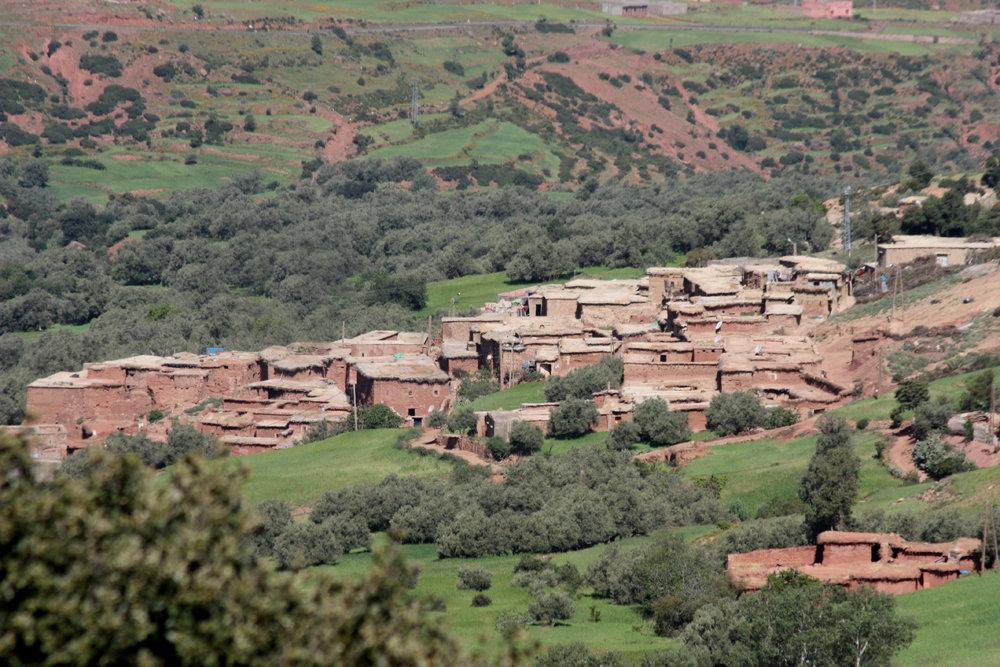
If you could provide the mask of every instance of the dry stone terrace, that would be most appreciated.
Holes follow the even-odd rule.
[[[806,325],[849,307],[853,301],[844,265],[810,257],[789,256],[770,260],[715,264],[702,268],[650,268],[643,279],[602,281],[585,278],[525,291],[520,308],[507,309],[502,298],[474,317],[446,317],[435,340],[416,332],[376,331],[332,342],[304,342],[252,352],[223,351],[204,355],[141,356],[86,365],[79,372],[62,372],[35,381],[28,387],[28,410],[39,431],[53,434],[42,448],[46,457],[61,458],[72,449],[99,442],[111,432],[145,433],[162,440],[175,419],[216,435],[237,454],[293,445],[317,422],[336,422],[348,416],[354,404],[386,403],[410,425],[420,425],[431,411],[450,411],[463,375],[487,367],[508,387],[527,371],[560,376],[614,354],[624,358],[624,384],[593,396],[600,412],[599,431],[630,418],[634,404],[658,396],[688,415],[692,429],[705,428],[704,410],[718,391],[754,390],[770,405],[792,405],[808,410],[821,410],[845,397],[847,389],[827,380]],[[545,427],[552,404],[524,405],[513,417]],[[480,435],[502,432],[512,416],[480,414]],[[149,413],[165,413],[169,418],[149,424]]]

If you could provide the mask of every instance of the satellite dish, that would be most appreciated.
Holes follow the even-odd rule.
[[[434,407],[433,405],[429,405],[427,410],[428,414],[432,413],[434,411]]]
[[[755,348],[755,355],[760,355],[762,350],[762,346],[761,344],[757,344]]]
[[[715,329],[715,331],[718,332],[721,328],[723,323],[721,320],[716,324]]]
[[[486,358],[488,360],[492,360],[492,354],[488,354]]]
[[[721,336],[717,335],[716,337],[715,335],[714,343],[719,343],[721,339]]]

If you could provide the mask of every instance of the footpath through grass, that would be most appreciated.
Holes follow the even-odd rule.
[[[250,475],[243,486],[244,493],[253,504],[268,499],[284,498],[294,505],[309,505],[325,491],[362,484],[376,483],[389,475],[429,477],[445,477],[452,471],[451,463],[410,450],[398,449],[394,446],[401,431],[396,429],[380,429],[347,433],[330,439],[286,449],[223,460],[223,465],[232,468],[246,466]]]

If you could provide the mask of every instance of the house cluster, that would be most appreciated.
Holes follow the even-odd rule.
[[[620,355],[625,365],[623,386],[594,395],[600,415],[599,431],[631,418],[632,405],[655,396],[667,400],[672,409],[685,412],[693,430],[705,428],[704,412],[715,393],[753,389],[772,405],[792,404],[810,410],[822,409],[841,398],[846,390],[826,378],[812,340],[800,330],[804,319],[826,318],[854,303],[843,264],[809,257],[790,256],[768,261],[748,260],[740,264],[715,264],[702,268],[651,267],[643,279],[602,281],[583,278],[560,285],[539,286],[522,295],[524,316],[506,316],[488,307],[481,316],[443,319],[441,361],[444,370],[491,368],[506,386],[525,372],[564,375],[577,368],[595,363],[606,354]],[[526,404],[518,411],[481,414],[481,435],[504,435],[508,423],[520,419],[545,428],[551,404]]]
[[[216,435],[236,454],[249,453],[292,445],[320,422],[334,423],[350,415],[353,405],[385,403],[415,424],[430,412],[449,408],[453,381],[428,354],[428,334],[390,331],[373,331],[357,337],[326,343],[305,343],[271,347],[257,353],[213,349],[202,356],[183,352],[170,356],[142,356],[85,365],[80,372],[60,372],[31,383],[27,390],[27,409],[39,444],[38,457],[61,460],[71,450],[101,441],[111,433],[147,433],[155,439],[164,439],[175,419]]]
[[[758,590],[766,584],[768,575],[787,569],[793,569],[822,581],[852,589],[865,584],[883,593],[899,594],[912,592],[946,583],[975,570],[979,564],[981,542],[974,538],[962,538],[950,543],[928,543],[910,542],[893,533],[868,533],[828,531],[818,534],[816,545],[755,551],[728,555],[727,572],[734,581],[740,582],[749,590]]]
[[[250,453],[294,444],[318,423],[345,420],[355,405],[386,404],[412,425],[420,425],[431,412],[450,410],[461,377],[488,367],[507,387],[527,372],[561,375],[598,362],[604,355],[620,355],[625,365],[624,385],[595,394],[603,431],[630,417],[633,404],[658,396],[688,415],[692,429],[705,427],[704,410],[715,393],[750,389],[772,404],[821,409],[843,396],[846,390],[825,378],[812,340],[799,331],[803,319],[828,317],[853,303],[844,265],[810,257],[789,256],[774,260],[712,265],[704,268],[650,268],[642,279],[605,281],[579,278],[562,285],[543,285],[511,299],[512,309],[493,303],[475,317],[443,317],[440,338],[431,341],[425,333],[377,331],[332,342],[297,343],[256,352],[239,352],[210,348],[202,355],[142,356],[85,365],[81,371],[57,373],[29,384],[26,405],[41,445],[40,457],[60,459],[73,449],[101,441],[111,433],[145,433],[162,440],[175,420],[217,435],[235,453]],[[533,404],[508,413],[481,413],[480,433],[502,435],[516,418],[545,427],[551,404]]]

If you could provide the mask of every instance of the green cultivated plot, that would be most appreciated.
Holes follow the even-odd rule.
[[[558,170],[559,161],[539,136],[530,133],[510,123],[489,120],[469,127],[459,128],[433,134],[401,146],[387,146],[371,152],[367,156],[374,158],[412,157],[429,166],[448,166],[469,163],[473,158],[483,164],[501,163],[518,159],[518,166],[536,172],[543,169]],[[518,155],[531,155],[531,163],[520,163]]]
[[[661,51],[669,48],[708,43],[772,43],[797,44],[807,47],[842,47],[856,51],[870,53],[895,53],[914,56],[945,52],[964,53],[969,47],[965,45],[918,43],[901,40],[885,40],[816,34],[761,31],[685,30],[639,30],[631,31],[619,30],[613,35],[612,40],[624,46],[645,51]]]
[[[429,456],[423,456],[394,446],[400,432],[392,428],[348,433],[337,437],[284,450],[280,450],[225,460],[222,465],[234,467],[246,466],[250,474],[243,488],[250,502],[258,503],[266,499],[280,498],[288,500],[294,505],[309,505],[325,491],[362,484],[376,483],[391,474],[402,476],[445,477],[452,469],[450,464]]]
[[[893,662],[901,666],[926,666],[973,667],[1000,664],[1000,617],[996,612],[996,602],[1000,594],[1000,574],[990,570],[982,577],[973,575],[945,585],[897,597],[899,613],[916,619],[918,626],[916,638],[912,645],[900,653]]]
[[[491,654],[499,650],[500,640],[495,630],[495,618],[504,611],[525,612],[531,600],[530,590],[509,585],[519,556],[499,556],[474,559],[437,559],[435,545],[408,545],[401,548],[406,557],[419,565],[421,573],[415,592],[419,595],[432,596],[444,600],[448,623],[458,636],[471,647],[483,647]],[[530,626],[528,636],[543,648],[553,645],[581,642],[594,651],[622,651],[631,664],[640,664],[642,653],[665,649],[675,644],[674,640],[655,636],[650,622],[646,620],[638,607],[613,605],[610,600],[592,597],[590,589],[585,587],[574,603],[575,617],[554,627]],[[491,606],[480,608],[470,607],[474,591],[455,589],[458,568],[471,564],[482,566],[493,573],[493,586],[485,592],[493,601]],[[363,576],[371,566],[372,556],[368,553],[347,554],[329,571],[346,576]],[[557,564],[572,563],[583,573],[606,546],[599,545],[585,550],[552,555],[552,561]],[[620,539],[620,548],[627,550],[648,542],[651,537]],[[591,606],[600,614],[600,623],[591,621]]]
[[[423,315],[433,314],[439,309],[449,310],[451,298],[455,298],[456,313],[466,311],[470,308],[482,308],[485,302],[495,302],[498,294],[536,285],[537,283],[508,282],[504,272],[471,275],[443,281],[435,281],[427,283],[427,305],[419,312]],[[605,267],[586,267],[579,270],[578,275],[607,280],[614,279],[639,278],[644,274],[644,270],[630,267],[612,269]],[[554,284],[564,283],[572,278],[568,276],[551,282]],[[683,264],[685,255],[677,255],[674,260]]]
[[[511,388],[481,397],[471,403],[475,411],[492,410],[510,410],[519,408],[524,403],[537,403],[545,401],[544,390],[545,382],[531,382],[518,384]]]

